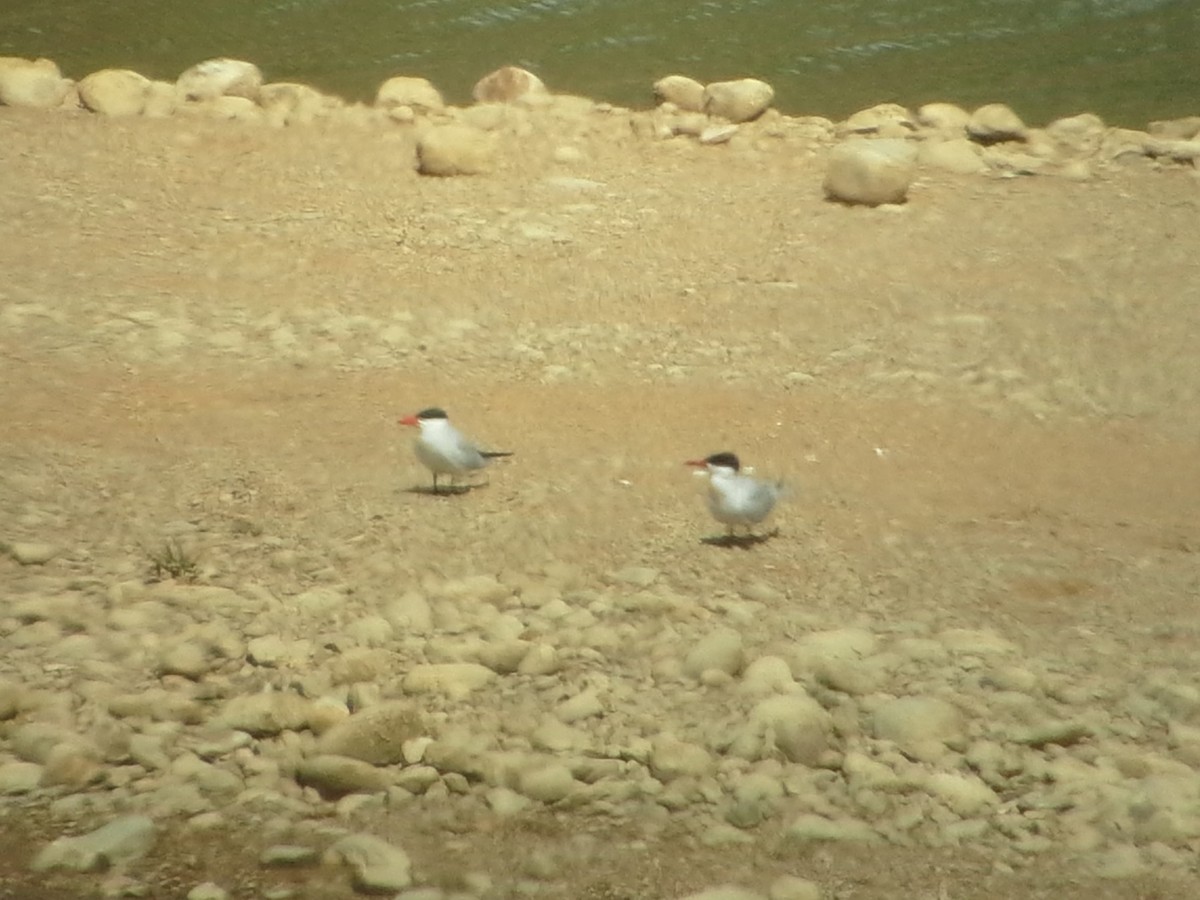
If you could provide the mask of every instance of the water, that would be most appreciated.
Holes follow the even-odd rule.
[[[911,107],[937,99],[973,106],[992,101],[1007,101],[1030,123],[1087,110],[1112,123],[1142,128],[1151,119],[1200,114],[1200,0],[259,0],[119,0],[62,0],[53,4],[0,0],[0,55],[53,57],[72,78],[107,66],[130,67],[151,77],[172,79],[194,62],[224,54],[258,63],[268,80],[299,80],[351,99],[370,100],[381,81],[398,73],[429,77],[451,102],[467,102],[475,79],[500,65],[515,63],[537,72],[551,88],[639,108],[651,104],[650,85],[662,75],[681,72],[703,81],[758,76],[776,87],[778,108],[790,114],[820,114],[839,119],[863,107],[890,100]]]

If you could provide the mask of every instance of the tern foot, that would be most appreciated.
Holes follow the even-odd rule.
[[[711,546],[730,548],[747,549],[765,543],[779,534],[779,529],[775,527],[772,531],[759,534],[751,533],[738,534],[730,533],[702,538],[701,543]]]

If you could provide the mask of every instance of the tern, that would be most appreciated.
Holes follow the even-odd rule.
[[[420,462],[433,473],[433,493],[439,493],[438,482],[439,475],[450,475],[452,488],[457,477],[484,468],[492,459],[514,455],[507,451],[482,451],[451,424],[445,411],[437,407],[431,407],[398,420],[400,424],[419,428],[420,432],[414,444],[415,453]]]
[[[746,527],[746,539],[753,540],[753,527],[766,519],[785,490],[783,481],[763,481],[743,472],[739,458],[733,452],[719,452],[702,459],[688,460],[686,464],[706,471],[709,477],[708,506],[713,517],[727,527],[727,540],[734,541],[736,527]]]

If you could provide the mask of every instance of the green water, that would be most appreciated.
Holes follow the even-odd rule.
[[[301,80],[351,99],[369,100],[380,82],[396,73],[428,76],[452,102],[467,102],[473,81],[495,67],[512,62],[532,69],[555,89],[637,107],[650,105],[650,85],[661,75],[682,72],[704,81],[755,75],[775,85],[780,110],[840,117],[884,100],[911,106],[938,99],[973,106],[1002,99],[1035,124],[1087,109],[1115,124],[1142,127],[1151,119],[1200,114],[1200,0],[707,0],[271,0],[64,0],[54,3],[0,0],[0,55],[53,57],[72,78],[108,66],[130,67],[152,77],[171,79],[197,60],[229,55],[256,62],[269,80]]]

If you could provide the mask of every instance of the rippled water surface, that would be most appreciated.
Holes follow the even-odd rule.
[[[152,77],[171,78],[196,61],[223,54],[259,63],[269,80],[303,80],[352,99],[369,99],[381,80],[397,73],[431,78],[451,101],[464,102],[476,78],[503,63],[521,64],[539,73],[552,88],[635,106],[650,104],[650,84],[665,73],[683,73],[705,81],[752,75],[773,83],[782,110],[839,117],[876,102],[895,101],[911,106],[937,99],[972,105],[1003,99],[1033,123],[1089,109],[1118,124],[1141,126],[1151,119],[1200,113],[1200,0],[508,0],[135,0],[63,0],[53,3],[0,0],[0,54],[53,57],[74,78],[108,65],[133,68]]]

